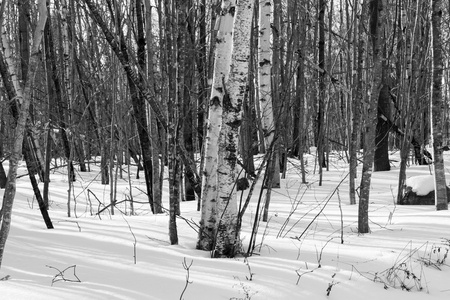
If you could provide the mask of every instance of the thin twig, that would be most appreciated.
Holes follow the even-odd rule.
[[[187,264],[185,256],[184,259],[182,263],[183,268],[186,270],[186,279],[184,288],[181,294],[179,299],[182,300],[183,300],[183,296],[185,292],[187,289],[188,285],[193,283],[194,282],[190,281],[190,267],[191,267],[193,263],[193,259],[189,264]]]
[[[133,243],[133,252],[134,264],[136,264],[137,258],[137,240],[135,235],[129,223],[126,219],[122,213],[122,217],[127,224],[130,231],[132,235],[134,240]]]

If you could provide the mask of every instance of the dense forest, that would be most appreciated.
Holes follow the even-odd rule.
[[[9,230],[19,161],[24,160],[39,207],[48,228],[53,228],[48,212],[49,174],[54,167],[68,167],[67,216],[71,216],[73,195],[71,188],[78,172],[89,172],[92,164],[101,165],[101,183],[110,186],[110,208],[112,215],[117,201],[114,189],[117,179],[127,176],[126,165],[137,164],[146,183],[146,198],[153,214],[170,213],[169,234],[172,245],[178,242],[176,221],[181,201],[196,201],[201,212],[197,248],[212,251],[214,257],[233,257],[240,250],[239,235],[242,218],[250,198],[237,201],[237,191],[249,189],[251,193],[258,179],[264,182],[264,196],[261,202],[262,222],[267,220],[272,189],[276,189],[286,173],[287,160],[292,157],[299,158],[303,181],[306,185],[303,154],[315,154],[315,170],[319,175],[319,186],[326,177],[331,153],[342,153],[349,165],[349,203],[359,205],[358,233],[369,233],[368,211],[372,171],[390,170],[389,151],[399,150],[401,159],[397,201],[403,197],[406,166],[411,163],[433,164],[436,184],[436,210],[448,210],[443,154],[450,135],[448,91],[450,77],[448,62],[450,23],[448,2],[416,0],[227,0],[217,1],[195,0],[25,0],[9,1],[3,0],[0,13],[1,38],[0,61],[1,82],[0,103],[0,184],[5,190],[0,218],[1,222],[0,249],[2,254]],[[168,180],[170,194],[162,195],[163,180]],[[255,167],[254,155],[264,154],[262,162]],[[168,208],[162,205],[162,199],[170,199]],[[7,175],[2,164],[7,162],[9,166]],[[355,170],[362,164],[361,175]],[[425,149],[432,145],[432,154]]]

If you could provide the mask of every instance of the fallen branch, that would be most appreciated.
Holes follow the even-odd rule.
[[[58,271],[58,273],[53,277],[51,286],[52,284],[52,287],[54,283],[59,281],[70,282],[81,282],[81,281],[76,274],[76,265],[74,265],[70,266],[63,270],[62,271],[57,268],[52,266],[46,265],[46,267],[53,269]],[[65,272],[70,269],[73,269],[73,276],[76,278],[74,279],[70,279],[66,278]]]

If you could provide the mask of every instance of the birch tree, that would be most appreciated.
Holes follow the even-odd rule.
[[[269,189],[267,190],[263,217],[263,221],[267,221],[270,198],[270,193],[272,186],[279,186],[280,174],[275,171],[275,161],[276,157],[273,144],[275,136],[275,125],[272,99],[271,78],[272,60],[271,37],[271,23],[273,12],[273,1],[261,1],[259,4],[259,29],[258,58],[258,64],[259,102],[260,108],[262,129],[264,136],[265,151],[269,151],[270,159],[268,163],[269,167],[267,171],[269,174],[265,177],[269,180],[263,184]]]
[[[448,206],[446,184],[444,163],[443,154],[443,133],[442,114],[445,109],[442,91],[442,83],[444,64],[443,58],[442,39],[441,25],[442,21],[442,0],[432,0],[432,16],[431,20],[432,26],[432,42],[433,64],[432,97],[431,101],[432,113],[432,137],[433,141],[434,167],[435,191],[435,201],[437,210],[448,210]]]
[[[29,107],[31,102],[32,88],[35,81],[36,72],[39,61],[39,49],[42,39],[47,16],[46,0],[38,0],[38,6],[39,16],[37,25],[34,33],[29,62],[27,79],[23,92],[17,93],[17,100],[19,109],[19,113],[14,133],[14,140],[9,162],[8,179],[3,198],[3,202],[0,219],[1,226],[0,231],[0,268],[7,239],[10,230],[12,209],[16,191],[16,183],[18,163],[22,155],[22,149],[27,120],[29,113]],[[1,3],[3,7],[5,2]]]
[[[235,9],[235,0],[223,0],[222,2],[220,15],[217,19],[218,32],[216,37],[214,71],[211,95],[208,106],[209,111],[206,130],[204,158],[204,167],[202,173],[202,204],[200,225],[197,245],[197,249],[206,250],[212,250],[214,247],[214,241],[217,230],[217,210],[216,206],[218,189],[217,184],[218,148],[219,136],[222,123],[222,112],[224,93],[224,82],[228,81],[229,68],[231,60],[233,24]]]
[[[237,215],[236,182],[239,176],[237,168],[237,158],[239,146],[239,134],[242,121],[243,104],[247,86],[248,72],[248,63],[250,52],[250,42],[254,0],[239,0],[239,4],[237,5],[233,29],[233,45],[229,78],[226,84],[223,102],[222,126],[220,131],[219,140],[218,165],[218,183],[217,214],[218,220],[217,237],[215,243],[214,257],[233,257],[240,247],[237,229]]]
[[[258,70],[259,96],[259,101],[261,113],[261,121],[265,139],[264,142],[267,151],[274,140],[275,132],[275,126],[272,101],[271,92],[271,72],[272,62],[271,39],[270,25],[273,12],[273,1],[261,1],[259,4],[259,34],[260,32],[258,47],[258,60],[259,66]]]

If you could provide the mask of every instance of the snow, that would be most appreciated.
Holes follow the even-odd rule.
[[[408,178],[405,182],[406,186],[412,187],[411,188],[411,190],[420,196],[424,196],[435,190],[434,176],[432,175],[422,175],[420,176],[415,176]]]
[[[10,235],[5,250],[0,276],[0,298],[5,300],[28,299],[216,299],[363,299],[368,300],[421,299],[450,299],[449,279],[450,275],[449,259],[444,259],[450,247],[450,211],[436,211],[434,206],[396,206],[394,198],[398,175],[397,165],[390,172],[373,172],[369,212],[371,232],[362,236],[357,233],[357,206],[349,204],[348,196],[347,163],[341,156],[333,155],[329,171],[324,172],[323,185],[318,187],[318,175],[313,173],[315,160],[308,156],[308,185],[301,184],[299,162],[291,159],[286,179],[282,179],[280,189],[273,190],[268,222],[260,224],[255,254],[249,258],[212,259],[208,252],[195,250],[197,232],[191,227],[193,222],[198,223],[200,215],[194,202],[181,202],[181,214],[184,219],[178,219],[179,245],[171,246],[168,241],[168,218],[166,214],[152,215],[141,191],[145,190],[144,180],[135,180],[135,172],[131,176],[135,206],[137,215],[109,215],[107,211],[98,216],[99,201],[109,202],[109,186],[101,186],[98,166],[91,165],[92,172],[77,174],[78,179],[75,183],[76,211],[70,219],[66,214],[67,190],[67,177],[64,170],[60,169],[51,175],[51,207],[49,212],[56,229],[47,230],[38,210],[27,177],[19,177]],[[256,190],[244,219],[242,235],[244,250],[248,248],[252,219],[256,212],[256,202],[259,194]],[[118,179],[118,201],[130,196],[128,179],[124,171],[124,179]],[[410,166],[407,171],[407,177],[429,175],[429,166]],[[166,184],[164,204],[168,207],[168,189]],[[129,206],[122,205],[120,210],[129,212]],[[420,188],[420,180],[410,179]],[[26,172],[22,165],[20,173]]]

